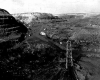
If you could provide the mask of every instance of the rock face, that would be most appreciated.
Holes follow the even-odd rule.
[[[40,22],[42,18],[42,20],[43,20],[47,19],[45,20],[50,19],[56,19],[57,17],[51,14],[47,13],[39,13],[35,12],[37,13],[25,13],[17,14],[13,14],[14,17],[22,22],[27,23],[25,24],[30,24],[31,21],[34,21],[35,22],[39,20]]]
[[[4,49],[6,44],[6,48],[10,48],[14,47],[14,46],[22,41],[23,41],[25,36],[24,36],[27,32],[27,28],[20,22],[15,19],[10,13],[3,9],[0,9],[0,45],[2,45],[2,49],[3,47]]]
[[[0,9],[0,75],[1,73],[0,78],[0,80],[5,80],[9,79],[12,80],[16,80],[16,79],[18,80],[18,78],[21,79],[21,76],[20,78],[14,77],[20,75],[17,70],[18,70],[20,66],[14,64],[18,64],[18,61],[16,63],[16,59],[17,60],[19,60],[20,54],[24,51],[22,50],[19,48],[18,48],[23,41],[24,41],[28,30],[27,27],[26,27],[20,22],[15,19],[10,13],[3,9]],[[18,53],[20,53],[19,56],[18,58]],[[17,67],[14,67],[15,66]]]

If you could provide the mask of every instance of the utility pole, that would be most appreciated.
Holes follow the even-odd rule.
[[[72,53],[72,48],[71,41],[68,40],[66,43],[66,68],[68,68],[68,66],[73,66],[73,62]]]
[[[72,46],[72,44],[70,40],[69,39],[66,43],[66,68],[68,71],[68,75],[65,76],[69,76],[67,77],[71,78],[71,80],[79,80],[75,70],[75,68],[73,64],[72,49],[73,51]]]

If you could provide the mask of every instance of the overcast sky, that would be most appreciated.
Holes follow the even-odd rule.
[[[0,0],[0,8],[1,8],[5,9],[11,13],[17,13],[32,12],[43,12],[56,14],[67,13],[99,13],[100,11],[100,0]]]

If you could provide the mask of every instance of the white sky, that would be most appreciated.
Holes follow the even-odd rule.
[[[17,13],[32,12],[43,12],[56,14],[67,13],[91,13],[91,12],[93,13],[100,12],[100,0],[0,0],[0,8],[1,8],[5,9],[11,13]]]

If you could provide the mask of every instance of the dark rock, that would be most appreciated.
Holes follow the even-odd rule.
[[[24,39],[25,36],[27,32],[27,28],[20,22],[15,19],[10,13],[3,9],[0,9],[0,41],[1,39],[0,44],[1,46],[2,44],[6,47],[3,48],[7,47],[5,48],[11,48],[15,46],[16,44],[21,43]]]

